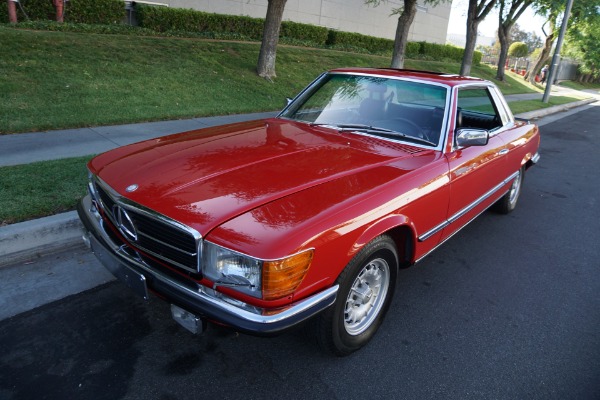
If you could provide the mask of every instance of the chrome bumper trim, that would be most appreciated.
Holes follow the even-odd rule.
[[[135,256],[135,251],[123,245],[119,245],[113,242],[105,231],[104,222],[92,203],[89,194],[81,202],[78,211],[86,229],[85,240],[93,242],[92,249],[96,244],[105,248],[114,259],[125,267],[158,281],[164,286],[168,287],[170,294],[176,294],[178,299],[184,299],[198,307],[191,311],[200,313],[203,317],[216,320],[251,333],[273,333],[283,330],[311,317],[330,306],[335,302],[339,285],[335,285],[312,296],[295,303],[279,312],[268,315],[257,314],[235,306],[221,299],[204,292],[204,287],[196,284],[196,290],[192,289],[194,282],[190,281],[190,287],[184,285],[159,271],[152,268],[141,259]]]

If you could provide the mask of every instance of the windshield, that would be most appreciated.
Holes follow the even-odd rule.
[[[280,116],[281,117],[312,124],[328,126],[344,131],[357,132],[432,146],[438,146],[444,119],[447,89],[437,85],[388,78],[342,74],[329,74],[319,81],[291,104]]]

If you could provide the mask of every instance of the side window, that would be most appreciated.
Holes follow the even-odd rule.
[[[466,88],[458,90],[458,95],[456,129],[463,128],[484,129],[490,131],[497,129],[503,126],[503,121],[496,107],[490,92],[487,88]]]
[[[507,123],[513,122],[512,115],[509,107],[502,95],[498,90],[491,90],[492,97],[494,98],[497,109],[502,119],[504,125],[509,124]]]

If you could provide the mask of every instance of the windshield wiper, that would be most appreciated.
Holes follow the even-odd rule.
[[[364,124],[341,124],[335,126],[341,131],[351,131],[353,130],[371,132],[379,132],[392,133],[395,131],[388,129],[379,127],[371,126]]]
[[[310,126],[320,126],[331,127],[343,132],[348,131],[363,131],[386,132],[395,132],[388,129],[377,127],[372,126],[364,124],[347,124],[325,123],[311,123]]]
[[[217,280],[213,285],[213,290],[220,286],[223,287],[243,287],[254,288],[254,285],[250,283],[247,279],[233,275],[228,276],[223,276],[222,279]]]
[[[436,146],[437,144],[425,139],[405,134],[401,132],[379,127],[372,126],[364,124],[345,124],[323,123],[311,123],[310,126],[322,126],[334,128],[341,132],[354,131],[362,132],[377,135],[393,137],[400,137],[408,141],[432,146]]]
[[[380,134],[388,136],[399,137],[400,137],[408,141],[424,144],[432,146],[437,146],[437,144],[426,139],[404,134],[404,133],[393,131],[388,131],[386,132],[380,131]]]

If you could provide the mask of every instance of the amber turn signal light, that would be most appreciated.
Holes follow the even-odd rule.
[[[313,249],[279,260],[271,261],[265,261],[263,265],[262,282],[263,300],[275,300],[292,294],[301,283],[309,269],[313,256]]]

